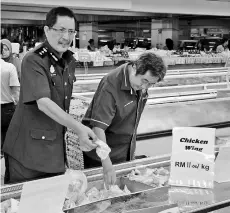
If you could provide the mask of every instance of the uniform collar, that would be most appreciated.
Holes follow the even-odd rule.
[[[44,41],[44,45],[47,49],[52,57],[56,62],[61,64],[62,66],[64,62],[62,61],[64,60],[68,63],[73,60],[73,52],[72,52],[69,50],[67,50],[67,51],[63,53],[62,57],[60,57],[58,52],[55,50],[53,48],[49,43],[46,39],[45,43]]]
[[[122,75],[122,79],[121,90],[123,90],[130,91],[131,95],[136,94],[136,93],[132,88],[130,83],[129,74],[129,67],[130,63],[126,63],[123,67],[121,75]]]

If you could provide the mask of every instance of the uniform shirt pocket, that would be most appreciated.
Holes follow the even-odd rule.
[[[61,80],[60,76],[56,75],[57,76],[53,76],[51,77],[52,85],[56,87],[60,87],[62,84],[62,78]]]
[[[136,103],[133,99],[132,101],[128,101],[128,102],[124,104],[122,112],[122,117],[125,118],[127,116],[129,116],[136,111]]]
[[[31,129],[30,132],[31,137],[36,140],[52,141],[54,141],[55,140],[57,136],[57,132],[54,130],[47,130],[35,129]]]

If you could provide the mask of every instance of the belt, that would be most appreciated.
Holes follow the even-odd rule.
[[[9,107],[10,106],[14,106],[14,102],[9,103],[1,104],[1,108]]]

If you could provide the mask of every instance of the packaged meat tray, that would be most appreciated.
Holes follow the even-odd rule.
[[[103,201],[106,201],[102,204],[107,205],[106,202],[107,200],[109,204],[111,199],[118,201],[120,200],[123,201],[141,193],[144,192],[151,190],[154,187],[138,182],[129,180],[128,178],[124,177],[118,177],[117,180],[116,185],[112,186],[111,185],[111,189],[105,189],[104,182],[103,180],[96,181],[88,183],[88,187],[85,194],[86,197],[85,197],[79,201],[77,206],[71,206],[67,208],[65,208],[65,204],[63,209],[65,213],[77,212],[79,208],[86,205],[95,203]]]

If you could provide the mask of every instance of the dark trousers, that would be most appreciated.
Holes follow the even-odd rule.
[[[5,166],[6,166],[4,182],[6,184],[12,184],[17,183],[34,180],[38,179],[47,178],[63,174],[64,173],[46,173],[26,168],[19,162],[10,156],[6,154],[5,155]]]
[[[1,105],[1,149],[2,149],[6,135],[9,125],[14,113],[15,109],[16,106],[15,106],[13,102],[12,103],[2,104]]]

